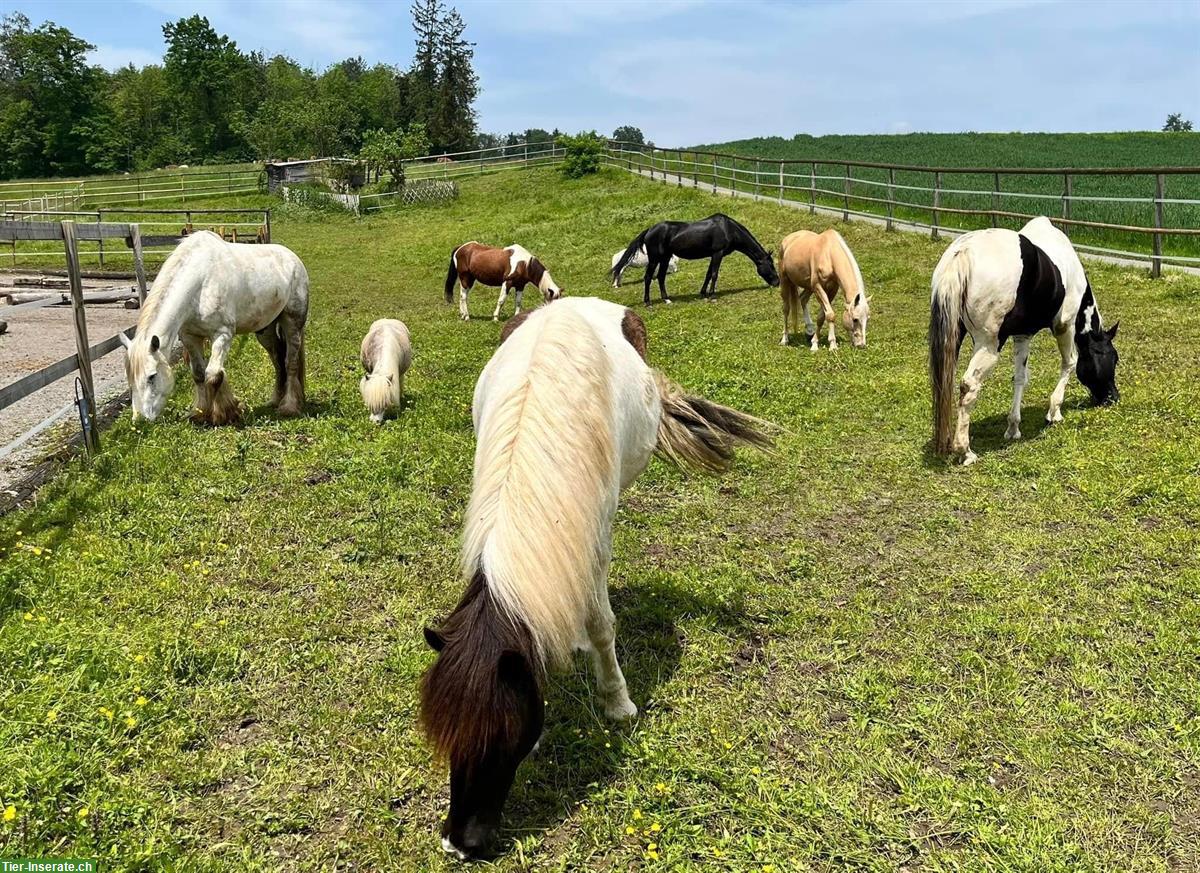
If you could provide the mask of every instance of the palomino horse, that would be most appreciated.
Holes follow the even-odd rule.
[[[360,382],[360,393],[374,423],[381,424],[389,409],[398,409],[402,403],[405,374],[411,364],[412,352],[409,331],[404,323],[395,319],[380,319],[373,322],[362,342],[360,358],[365,373]]]
[[[468,308],[468,292],[475,282],[501,288],[492,320],[497,320],[510,288],[515,292],[516,313],[520,313],[523,292],[526,284],[533,284],[542,292],[547,302],[561,297],[563,293],[541,261],[520,245],[512,245],[505,248],[495,248],[472,241],[457,247],[452,254],[445,284],[445,298],[447,303],[452,302],[454,284],[457,279],[460,287],[459,306],[461,318],[465,321],[470,319]]]
[[[715,298],[720,267],[723,258],[734,252],[743,253],[754,263],[761,278],[773,287],[780,283],[771,256],[744,226],[724,214],[715,214],[702,220],[690,223],[671,221],[661,222],[645,230],[631,241],[622,257],[613,267],[612,274],[614,283],[641,248],[646,251],[648,263],[644,278],[644,305],[650,305],[650,283],[656,274],[662,301],[671,302],[666,293],[665,278],[671,257],[694,259],[711,258],[699,296]]]
[[[1014,339],[1014,393],[1005,438],[1019,440],[1022,396],[1027,381],[1030,338],[1044,328],[1053,331],[1061,356],[1060,378],[1051,396],[1046,420],[1050,425],[1062,420],[1061,406],[1071,373],[1074,369],[1096,403],[1107,404],[1120,399],[1114,378],[1118,355],[1112,343],[1118,325],[1104,332],[1094,295],[1078,257],[1066,236],[1042,216],[1027,223],[1019,233],[1004,229],[977,230],[958,237],[942,256],[933,274],[929,338],[929,358],[934,410],[933,444],[938,454],[961,454],[966,465],[978,460],[969,445],[970,416],[982,385],[998,359],[1000,349],[1010,336]],[[961,384],[956,426],[952,426],[957,360],[962,341],[969,332],[975,349]]]
[[[850,334],[852,346],[863,349],[867,343],[867,323],[870,313],[870,298],[866,294],[861,272],[851,250],[837,231],[831,228],[819,234],[802,229],[789,235],[781,242],[779,271],[784,323],[782,345],[789,344],[789,321],[794,331],[798,333],[797,312],[802,312],[812,351],[818,351],[820,329],[828,322],[828,345],[831,350],[837,348],[834,311],[831,302],[839,292],[844,299],[843,322]],[[808,308],[809,298],[815,294],[820,305],[817,324],[813,324]]]
[[[729,467],[735,444],[770,446],[758,419],[686,393],[644,362],[645,330],[641,319],[622,306],[593,298],[563,299],[535,311],[498,347],[476,384],[472,409],[477,438],[472,495],[466,513],[461,559],[466,591],[440,630],[426,629],[425,638],[438,655],[421,684],[421,720],[433,747],[450,765],[450,812],[442,827],[442,848],[460,858],[479,857],[495,831],[517,767],[538,742],[544,719],[543,685],[548,668],[565,665],[577,647],[590,651],[605,714],[617,720],[637,714],[615,654],[614,618],[607,591],[613,520],[621,490],[637,478],[655,450],[678,463],[717,473]]]
[[[139,318],[137,333],[132,341],[122,338],[127,350],[126,372],[131,391],[133,416],[154,420],[161,412],[174,386],[174,374],[168,359],[177,340],[186,348],[195,386],[197,419],[217,426],[237,420],[241,412],[226,380],[225,363],[234,335],[254,332],[274,363],[275,384],[272,402],[281,416],[295,416],[301,412],[305,397],[304,331],[308,312],[308,275],[299,257],[283,246],[227,243],[210,231],[200,231],[185,238],[163,264]],[[211,340],[211,358],[205,358],[205,342]]]
[[[644,267],[648,265],[648,259],[646,251],[642,246],[623,266],[620,273],[616,274],[612,287],[619,290],[621,281],[621,274],[630,267]],[[624,255],[626,250],[622,249],[612,255],[610,272],[614,271]],[[667,271],[670,274],[678,271],[679,258],[673,254],[669,259]]]

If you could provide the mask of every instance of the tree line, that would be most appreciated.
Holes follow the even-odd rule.
[[[230,37],[217,33],[206,18],[196,14],[162,26],[166,48],[162,63],[139,68],[131,64],[111,73],[87,62],[94,45],[51,21],[35,27],[22,13],[7,15],[0,24],[0,179],[140,170],[179,163],[225,163],[258,159],[355,154],[377,132],[400,133],[419,126],[434,152],[473,149],[478,143],[475,101],[480,89],[464,19],[440,0],[415,0],[411,12],[417,37],[414,58],[408,69],[349,57],[319,73],[286,56],[242,51]]]

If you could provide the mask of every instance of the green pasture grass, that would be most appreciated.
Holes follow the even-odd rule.
[[[1200,677],[1200,588],[1199,278],[1087,265],[1105,320],[1120,320],[1120,405],[1093,409],[1073,381],[1059,426],[1041,424],[1059,364],[1049,337],[1034,341],[1021,442],[1003,442],[1012,371],[1007,353],[981,395],[972,436],[981,464],[952,468],[930,456],[925,341],[929,276],[945,243],[856,223],[842,226],[874,297],[868,349],[780,347],[780,301],[743,257],[727,259],[716,304],[696,299],[706,264],[689,262],[668,279],[677,303],[646,310],[650,362],[690,389],[780,424],[777,454],[743,453],[723,480],[687,475],[656,459],[624,497],[616,522],[611,581],[620,655],[640,716],[619,726],[602,718],[584,662],[549,683],[547,737],[518,773],[496,870],[918,870],[1183,871],[1200,867]],[[103,453],[71,462],[30,507],[0,520],[0,856],[99,856],[109,870],[451,870],[436,838],[449,783],[416,729],[417,681],[432,659],[420,631],[450,611],[462,589],[454,558],[472,471],[471,387],[498,340],[493,290],[476,289],[469,324],[441,299],[450,250],[467,239],[523,244],[543,258],[568,293],[640,302],[636,276],[615,293],[606,279],[611,254],[652,221],[730,211],[770,245],[792,230],[830,223],[787,208],[658,186],[614,170],[569,183],[548,169],[463,180],[459,202],[362,219],[279,210],[274,235],[301,255],[312,279],[307,416],[282,421],[266,405],[272,373],[254,338],[236,340],[228,377],[248,408],[243,427],[204,430],[189,423],[186,375],[160,422],[134,425],[127,414],[103,435]],[[388,315],[408,322],[416,351],[403,413],[380,428],[371,424],[358,396],[358,345],[371,320]]]

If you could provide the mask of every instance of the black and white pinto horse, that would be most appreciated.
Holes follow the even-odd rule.
[[[1119,357],[1112,343],[1118,326],[1103,330],[1096,300],[1078,257],[1068,238],[1043,216],[1030,221],[1018,233],[1005,229],[980,230],[961,235],[944,253],[933,273],[929,341],[929,360],[934,406],[933,446],[938,454],[961,454],[966,465],[978,459],[969,446],[970,416],[984,381],[998,360],[1000,349],[1011,336],[1014,343],[1014,394],[1005,439],[1020,439],[1021,398],[1028,379],[1028,358],[1031,336],[1044,329],[1052,330],[1061,355],[1060,377],[1051,397],[1046,420],[1050,425],[1062,420],[1061,406],[1069,379],[1074,370],[1097,404],[1109,404],[1120,399],[1114,376]],[[956,424],[952,423],[958,354],[967,332],[972,336],[974,352],[960,386]]]
[[[771,255],[743,225],[726,215],[718,213],[696,222],[665,221],[648,228],[631,241],[621,259],[613,266],[612,275],[615,283],[629,262],[644,247],[648,259],[644,279],[644,305],[650,305],[650,283],[656,275],[662,300],[671,303],[666,291],[665,279],[672,256],[690,260],[710,258],[710,264],[699,295],[715,298],[720,267],[723,258],[735,252],[743,253],[754,263],[761,278],[772,286],[779,286],[779,278]]]

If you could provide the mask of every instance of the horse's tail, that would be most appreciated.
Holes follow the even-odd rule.
[[[719,475],[727,470],[734,456],[734,447],[740,444],[768,450],[775,445],[768,433],[773,427],[770,423],[748,414],[690,394],[656,369],[654,375],[660,395],[662,408],[656,452],[682,467],[689,467]]]
[[[965,246],[947,251],[939,262],[933,273],[929,330],[929,365],[933,402],[933,442],[935,453],[948,454],[952,451],[957,363],[959,354],[962,307],[970,278],[970,254]]]
[[[604,520],[614,500],[617,462],[608,387],[613,376],[610,358],[591,324],[574,309],[550,307],[503,343],[493,357],[481,395],[476,398],[478,428],[472,493],[465,518],[461,565],[465,579],[483,573],[490,593],[513,625],[528,627],[541,663],[564,665],[585,630],[586,619],[598,609],[597,582],[604,570]]]
[[[632,240],[620,258],[612,268],[612,276],[614,283],[617,283],[624,270],[630,261],[642,247],[650,229],[649,227]]]
[[[444,293],[446,303],[451,303],[453,300],[453,292],[454,284],[458,277],[458,268],[456,258],[458,251],[461,245],[453,250],[450,258],[448,271],[445,282]]]

